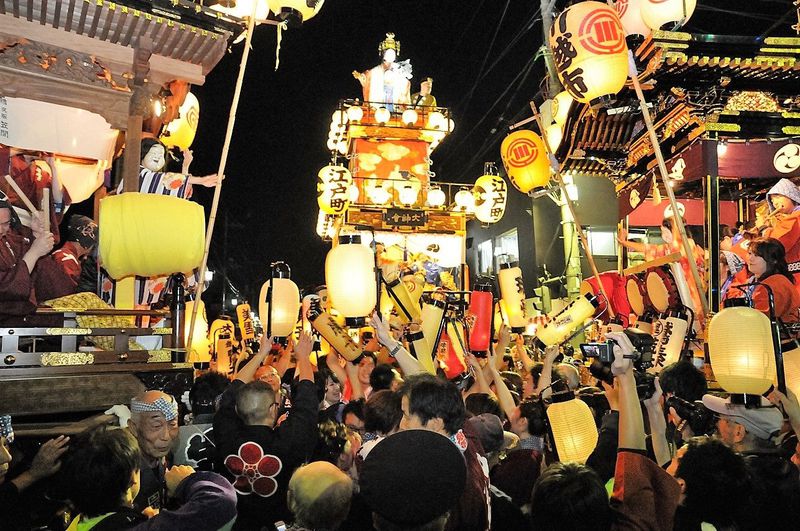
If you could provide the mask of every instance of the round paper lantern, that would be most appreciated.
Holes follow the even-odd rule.
[[[380,124],[384,124],[388,122],[391,118],[391,114],[389,110],[384,107],[381,107],[376,110],[374,115],[376,122]]]
[[[503,217],[506,205],[508,190],[504,179],[497,175],[491,175],[487,174],[478,178],[473,189],[475,206],[475,215],[478,220],[484,223],[496,223]]]
[[[391,193],[380,183],[368,188],[367,193],[369,198],[372,203],[376,205],[384,205],[390,201],[391,197]]]
[[[769,318],[759,311],[748,307],[729,307],[722,310],[710,320],[708,336],[709,355],[713,371],[721,387],[730,393],[760,395],[766,392],[776,378],[775,357],[772,339],[772,328]],[[747,333],[741,334],[744,329]]]
[[[232,2],[221,2],[211,6],[211,9],[242,19],[248,18],[252,15],[254,2],[257,4],[255,16],[257,20],[264,20],[268,18],[269,12],[269,6],[262,0],[236,0]]]
[[[410,126],[415,124],[418,118],[418,115],[416,111],[412,109],[406,109],[402,115],[402,121],[405,125]]]
[[[567,394],[566,401],[557,401],[558,394],[554,394],[553,402],[547,409],[547,414],[558,456],[560,462],[585,462],[593,451],[598,441],[598,432],[591,409],[583,401],[575,399],[571,392]]]
[[[370,314],[375,307],[377,299],[377,291],[374,256],[370,248],[361,244],[361,238],[358,234],[348,236],[340,236],[338,245],[331,249],[326,257],[325,268],[326,284],[333,307],[346,318],[349,327],[364,326],[366,316]]]
[[[345,167],[336,165],[329,165],[324,167],[319,171],[317,179],[317,197],[320,210],[328,214],[335,215],[339,215],[345,212],[349,206],[351,201],[351,189],[353,185],[352,175]]]
[[[455,206],[453,210],[463,212],[473,212],[475,207],[475,198],[468,188],[462,187],[456,194],[454,198]]]
[[[648,0],[617,0],[614,5],[626,34],[627,35],[639,35],[646,36],[651,33],[651,29],[645,22],[642,17],[642,5]]]
[[[549,38],[549,45],[559,78],[566,91],[575,99],[583,103],[595,104],[620,91],[626,82],[628,70],[628,52],[624,31],[616,11],[605,3],[592,1],[587,1],[572,5],[560,14],[552,25]]]
[[[331,128],[342,126],[347,124],[349,117],[348,113],[343,110],[337,110],[332,113],[331,124]]]
[[[558,149],[563,139],[563,135],[562,126],[557,123],[554,123],[547,127],[545,133],[549,147],[554,152]]]
[[[347,110],[349,121],[354,122],[359,122],[363,117],[363,109],[359,106],[350,106]]]
[[[401,204],[406,207],[413,206],[417,201],[421,185],[420,181],[414,177],[403,183],[399,184],[398,198]]]
[[[427,129],[442,130],[446,130],[448,127],[448,121],[442,113],[438,111],[434,111],[428,115],[427,124]]]
[[[179,108],[179,114],[177,118],[168,123],[165,130],[160,137],[161,141],[168,147],[177,147],[182,150],[188,149],[191,145],[195,137],[199,119],[199,102],[194,94],[189,91],[183,103]]]
[[[301,304],[298,286],[290,278],[291,271],[288,265],[283,262],[276,262],[271,265],[271,278],[262,285],[259,297],[259,316],[267,337],[285,338],[291,335],[297,321]]]
[[[507,136],[501,144],[501,157],[511,183],[522,193],[527,193],[534,188],[546,186],[550,179],[550,166],[543,141],[539,135],[529,130],[518,130]]]
[[[103,227],[99,237],[99,250],[103,266],[112,278],[117,279],[130,275],[153,276],[166,275],[178,272],[190,272],[201,264],[205,247],[205,214],[202,205],[172,196],[130,192],[105,198],[100,202],[99,225]],[[156,219],[170,229],[154,232],[152,222]]]
[[[439,208],[443,206],[446,201],[446,196],[443,190],[438,186],[431,186],[427,194],[427,202],[428,206],[435,208]]]
[[[685,24],[693,14],[695,10],[697,2],[696,0],[641,0],[641,17],[646,25],[653,30],[657,30],[666,24],[681,22]]]
[[[307,0],[268,0],[269,9],[281,20],[287,21],[290,26],[296,27],[315,16],[320,10],[324,4],[324,0],[309,1]]]

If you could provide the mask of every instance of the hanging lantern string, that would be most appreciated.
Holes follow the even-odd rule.
[[[218,170],[219,179],[216,184],[209,221],[206,231],[205,248],[199,274],[200,281],[197,285],[196,300],[201,300],[211,241],[221,194],[222,182],[224,178],[227,160],[239,101],[256,21],[256,14],[258,2],[253,2],[253,10],[248,20],[247,34],[240,64],[239,71],[229,115],[228,123]],[[199,305],[195,304],[193,307],[188,337],[186,343],[186,352],[191,352],[191,346],[193,338],[195,322]]]
[[[564,200],[570,212],[577,233],[583,247],[593,275],[604,298],[608,301],[606,305],[610,317],[614,319],[616,315],[610,303],[610,298],[602,282],[587,239],[575,211],[574,205],[569,195],[563,182],[561,171],[561,166],[558,162],[551,148],[547,135],[543,134],[542,139],[548,155],[551,161],[551,166],[556,174],[556,181],[561,191],[562,200]],[[530,104],[534,117],[539,127],[540,131],[544,132],[544,128],[541,116],[534,102],[531,100]]]
[[[659,172],[665,188],[672,210],[676,215],[673,216],[680,235],[685,256],[690,268],[692,281],[693,281],[700,300],[703,316],[709,315],[709,307],[696,264],[693,258],[693,254],[682,218],[679,214],[677,203],[673,190],[669,183],[668,172],[655,128],[640,84],[632,51],[629,50],[629,75],[636,93],[651,143],[657,160]]]

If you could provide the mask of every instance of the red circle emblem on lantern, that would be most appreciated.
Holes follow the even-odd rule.
[[[621,17],[623,17],[627,10],[629,6],[628,7],[629,0],[619,0],[615,3],[615,7],[621,19]]]
[[[535,143],[530,138],[521,138],[510,143],[506,152],[506,159],[509,166],[516,167],[524,167],[535,161],[538,156],[538,149]]]
[[[591,53],[599,55],[615,54],[623,51],[626,46],[625,35],[618,18],[608,9],[597,9],[589,13],[580,24],[579,37],[582,45]]]

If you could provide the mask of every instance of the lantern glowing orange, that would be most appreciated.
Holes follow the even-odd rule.
[[[324,167],[319,171],[317,181],[317,194],[318,204],[321,211],[333,215],[339,215],[345,212],[350,205],[351,193],[351,188],[353,184],[353,179],[351,174],[347,169],[342,166],[334,165],[329,165]]]
[[[540,136],[529,130],[519,130],[512,133],[504,139],[501,145],[501,155],[503,163],[511,183],[522,193],[527,193],[534,188],[546,186],[550,179],[550,166],[543,141]]]
[[[551,28],[549,39],[549,45],[560,81],[568,93],[582,103],[594,104],[600,102],[621,90],[627,78],[628,68],[628,51],[625,39],[625,32],[616,11],[606,4],[594,1],[586,1],[571,6],[558,16]]]
[[[553,403],[547,409],[547,414],[559,460],[563,462],[585,462],[594,450],[599,437],[593,415],[589,407],[582,401],[574,398],[574,394],[570,393],[564,398],[557,400],[554,395]]]
[[[478,178],[473,189],[475,204],[475,215],[478,220],[484,223],[497,223],[503,216],[505,211],[507,198],[507,186],[503,178],[497,175],[486,174]]]
[[[617,0],[614,5],[626,34],[627,35],[641,35],[646,36],[651,33],[651,29],[645,22],[642,17],[642,5],[648,2],[646,0]]]
[[[679,22],[684,23],[692,16],[695,10],[697,2],[696,0],[641,0],[641,16],[645,24],[654,30],[659,29],[666,24]]]

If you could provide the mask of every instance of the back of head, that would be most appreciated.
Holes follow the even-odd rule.
[[[611,511],[606,490],[599,476],[590,468],[582,464],[557,462],[549,466],[540,476],[534,486],[531,497],[531,521],[534,529],[543,531],[596,530],[607,530],[611,523]]]
[[[270,409],[276,398],[274,391],[269,385],[261,381],[255,381],[247,384],[239,389],[236,399],[236,411],[245,424],[250,425],[255,425],[264,424],[269,416]]]
[[[472,415],[480,415],[484,413],[489,413],[502,418],[504,415],[497,399],[490,395],[485,393],[473,393],[464,398],[465,407],[468,413]]]
[[[371,393],[364,405],[364,422],[366,431],[386,435],[398,429],[402,417],[401,398],[399,394],[389,390],[381,390],[381,391]]]
[[[369,378],[370,385],[373,391],[391,389],[392,383],[396,379],[396,374],[392,366],[387,364],[379,364],[372,371]]]
[[[542,437],[546,435],[547,429],[545,408],[541,400],[537,398],[525,399],[519,404],[520,416],[528,421],[528,433],[534,436],[538,436]]]
[[[217,398],[221,395],[230,383],[227,377],[220,373],[215,371],[207,371],[195,379],[189,394],[189,398],[192,408],[193,415],[204,414],[209,414],[215,412]]]
[[[69,448],[62,461],[61,475],[66,493],[79,512],[85,516],[92,517],[120,509],[125,493],[131,485],[133,471],[139,470],[140,453],[136,438],[126,429],[109,429],[102,426],[73,437],[70,441]]]
[[[451,435],[456,433],[464,424],[466,410],[460,392],[454,384],[446,380],[427,374],[410,377],[405,383],[402,390],[402,394],[407,397],[409,406],[409,413],[417,415],[424,424],[434,418],[442,419],[445,431]]]
[[[295,524],[311,529],[335,529],[346,518],[349,511],[353,487],[352,480],[335,466],[330,463],[322,461],[316,461],[297,469],[292,476],[289,483],[287,496],[289,508],[295,516]]]
[[[312,455],[312,461],[326,461],[336,465],[342,453],[348,450],[348,430],[345,425],[330,420],[326,420],[318,424],[317,444]]]
[[[743,457],[729,448],[721,440],[704,437],[695,437],[689,441],[688,447],[679,462],[675,475],[685,482],[683,507],[697,520],[707,522],[719,528],[741,523],[747,515],[752,484]]]
[[[570,390],[575,391],[580,387],[580,373],[576,367],[567,363],[561,363],[555,366],[555,370],[559,378],[566,382]]]
[[[659,381],[664,393],[671,393],[687,401],[692,402],[702,399],[703,395],[708,392],[707,382],[704,374],[691,363],[687,361],[679,361],[665,367],[659,375]]]

